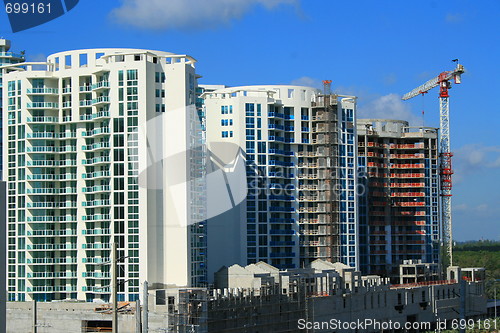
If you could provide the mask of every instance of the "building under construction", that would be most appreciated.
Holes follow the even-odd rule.
[[[302,264],[308,263],[318,258],[334,262],[339,259],[340,251],[340,220],[338,183],[340,183],[339,154],[339,128],[338,124],[339,106],[336,96],[329,94],[317,96],[316,101],[312,103],[311,114],[311,122],[312,130],[310,144],[302,146],[298,154],[299,204],[299,219],[301,239],[301,248],[300,252]]]
[[[397,277],[399,265],[405,260],[419,260],[424,263],[440,263],[439,182],[439,172],[437,143],[438,135],[436,128],[422,127],[410,127],[408,122],[382,119],[363,119],[357,121],[359,182],[364,190],[359,199],[360,209],[359,213],[360,235],[361,270],[365,273]]]
[[[200,332],[236,333],[291,332],[355,332],[356,328],[347,331],[341,323],[363,323],[364,327],[358,327],[358,331],[369,332],[382,331],[374,324],[385,325],[391,322],[396,331],[402,331],[406,323],[424,323],[420,331],[430,331],[436,328],[438,322],[450,322],[454,319],[477,319],[486,317],[486,299],[484,295],[485,270],[480,268],[462,269],[455,267],[448,268],[448,277],[435,281],[424,281],[400,284],[390,284],[389,279],[372,275],[364,276],[358,271],[341,263],[332,263],[317,259],[304,268],[281,271],[274,267],[262,262],[245,266],[235,265],[223,268],[216,273],[217,289],[191,288],[173,288],[149,291],[148,311],[135,311],[137,304],[123,304],[118,315],[119,333],[144,332]],[[38,304],[38,319],[32,322],[30,313],[33,309],[33,304],[26,302],[8,302],[8,332],[29,331],[35,323],[39,333],[54,332],[110,332],[111,314],[107,306],[81,302],[48,302]],[[319,327],[311,328],[311,323],[318,323]],[[405,270],[411,269],[411,264],[406,264]],[[146,320],[140,320],[140,312]]]

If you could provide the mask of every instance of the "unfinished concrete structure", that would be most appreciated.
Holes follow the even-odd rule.
[[[394,277],[393,283],[397,283],[398,267],[405,260],[420,260],[426,263],[439,263],[440,236],[439,199],[439,174],[437,144],[438,137],[436,128],[422,127],[411,127],[407,121],[382,119],[359,119],[357,123],[358,145],[358,179],[364,190],[360,194],[359,203],[361,272]]]
[[[420,260],[404,260],[402,264],[399,266],[399,270],[400,284],[411,283],[415,283],[427,281],[436,281],[440,279],[441,273],[440,265],[435,263],[424,263]]]
[[[434,329],[437,323],[460,318],[483,318],[486,314],[486,299],[484,295],[484,268],[463,269],[452,267],[448,269],[448,279],[440,281],[423,281],[410,284],[392,285],[387,279],[372,275],[364,276],[353,268],[343,264],[317,260],[305,268],[280,271],[265,263],[261,262],[243,267],[236,265],[217,271],[216,280],[220,288],[216,289],[194,288],[171,288],[149,292],[149,331],[190,332],[310,332],[313,330],[301,329],[301,323],[316,322],[321,326],[313,332],[348,331],[331,326],[347,322],[375,322],[402,325],[406,323],[423,322],[429,323],[425,330]],[[104,305],[74,302],[39,303],[38,333],[53,332],[63,329],[70,332],[98,332],[97,325],[104,329],[110,324],[111,316]],[[8,332],[28,331],[32,324],[30,311],[32,307],[31,303],[8,303]],[[136,321],[135,304],[131,302],[119,316],[120,332],[135,333]],[[380,331],[374,327],[367,326],[363,331],[370,332]]]

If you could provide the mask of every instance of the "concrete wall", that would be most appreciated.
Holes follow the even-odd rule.
[[[84,303],[73,303],[59,302],[45,303],[37,302],[38,316],[38,333],[54,333],[63,332],[67,333],[82,332],[82,327],[84,321],[95,320],[102,320],[111,321],[113,317],[109,314],[98,313],[93,310],[100,304]],[[31,333],[33,324],[33,302],[7,302],[7,333]],[[165,306],[156,306],[151,303],[149,315],[149,332],[159,332],[166,327],[167,323]],[[135,313],[128,314],[119,314],[118,319],[120,333],[136,333],[136,320]],[[135,303],[131,302],[131,306],[135,309]]]

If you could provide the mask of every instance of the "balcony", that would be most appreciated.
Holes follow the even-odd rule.
[[[270,148],[268,150],[269,154],[283,155],[288,156],[293,156],[295,152],[291,151],[278,149],[274,149]]]
[[[92,100],[80,100],[79,103],[80,106],[92,106]]]
[[[108,214],[95,214],[93,215],[86,215],[82,216],[82,220],[85,221],[97,221],[110,220],[110,215]]]
[[[92,105],[96,105],[104,103],[109,103],[109,96],[100,96],[100,97],[93,99],[92,100]]]
[[[37,188],[27,189],[27,194],[76,194],[76,187],[68,187],[64,188]]]
[[[288,167],[292,167],[294,166],[294,162],[287,162],[276,160],[269,160],[269,165],[276,165]]]
[[[91,85],[91,89],[94,90],[104,89],[109,88],[110,85],[109,81],[101,81]]]
[[[28,222],[76,222],[76,215],[68,215],[64,216],[31,216],[33,217],[28,216],[27,219]]]
[[[27,122],[30,123],[34,122],[35,123],[46,123],[59,122],[59,118],[57,117],[43,116],[39,116],[41,117],[27,117]]]
[[[109,177],[110,176],[110,172],[108,171],[101,171],[99,172],[87,173],[82,175],[82,178],[85,179],[93,179],[105,177]]]
[[[44,236],[42,237],[49,236],[76,236],[78,232],[74,229],[65,229],[63,230],[37,230],[27,231],[27,235],[30,236]]]
[[[82,229],[82,234],[85,235],[109,235],[111,234],[111,230],[109,229],[84,229],[83,231]]]
[[[27,94],[30,95],[47,95],[45,94],[53,95],[57,95],[59,91],[57,88],[40,87],[38,88],[28,88],[27,90]]]
[[[27,273],[27,277],[30,278],[76,278],[78,274],[74,271],[67,271],[65,272],[39,272]]]
[[[40,174],[26,175],[26,179],[29,180],[41,180],[41,181],[45,180],[49,181],[56,180],[76,180],[76,174],[67,173],[65,174],[56,175],[54,174]]]
[[[87,131],[82,132],[82,135],[85,137],[99,135],[104,134],[108,134],[110,133],[110,129],[107,127],[100,127],[102,128],[97,128],[93,130]]]
[[[280,130],[284,130],[286,128],[282,125],[276,124],[268,124],[268,129]]]
[[[94,164],[105,163],[110,162],[110,157],[108,156],[99,156],[101,157],[97,157],[89,159],[82,160],[82,164],[85,165],[90,165]]]
[[[28,166],[76,166],[76,161],[74,160],[30,160],[32,161],[27,161],[26,164]]]
[[[43,251],[50,250],[76,250],[77,248],[76,244],[68,243],[64,243],[66,244],[39,244],[27,245],[27,249],[30,250],[39,250]]]
[[[281,113],[273,112],[268,112],[268,117],[271,118],[283,118],[283,119],[285,118],[285,114]]]
[[[52,146],[38,146],[26,147],[26,151],[29,152],[37,152],[35,153],[44,152],[58,153],[61,152],[76,152],[76,146],[67,145],[65,146],[58,146],[60,147]]]
[[[100,112],[93,114],[89,114],[81,115],[80,118],[81,121],[91,121],[95,119],[102,118],[109,118],[110,116],[110,112],[108,111],[100,111]]]
[[[30,139],[30,138],[37,139],[44,139],[51,138],[55,139],[64,138],[76,138],[76,132],[65,132],[61,133],[49,132],[33,132],[31,133],[27,133],[27,138]]]
[[[61,139],[70,138],[76,138],[76,132],[64,132],[62,133],[57,133],[56,137]]]
[[[82,286],[82,291],[86,292],[99,293],[110,293],[111,289],[110,287],[102,286],[104,287],[94,286],[84,286],[83,288]]]
[[[268,138],[269,141],[272,141],[285,142],[285,137],[275,136],[271,136],[271,134]]]
[[[84,187],[82,190],[83,193],[90,193],[103,192],[107,192],[111,191],[111,189],[109,185],[102,185],[98,186]]]
[[[77,262],[76,258],[70,257],[67,257],[63,258],[39,258],[27,259],[27,263],[30,264],[44,264],[42,265],[49,264],[76,264]]]
[[[107,272],[83,272],[82,275],[82,277],[91,278],[109,278],[111,277],[111,273]]]
[[[32,103],[27,103],[27,108],[30,109],[55,109],[59,108],[58,103],[52,102],[34,102]]]
[[[111,248],[111,244],[109,243],[85,243],[87,244],[82,244],[82,248],[85,249],[109,249]]]
[[[90,145],[86,145],[82,146],[82,150],[87,151],[102,149],[110,148],[110,146],[109,142],[99,142]]]
[[[86,201],[82,203],[82,206],[84,207],[88,207],[105,206],[109,206],[110,204],[110,200],[95,200],[91,201]]]
[[[89,84],[81,86],[79,88],[80,93],[81,92],[90,92],[92,90],[92,86]]]
[[[85,263],[101,264],[104,263],[110,263],[111,259],[108,257],[88,257],[86,258],[82,258],[82,262]]]

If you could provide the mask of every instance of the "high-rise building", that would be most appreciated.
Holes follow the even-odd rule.
[[[11,41],[4,39],[0,39],[0,66],[24,62],[24,54],[20,54],[14,53],[10,51]],[[0,179],[2,179],[3,163],[2,154],[3,148],[2,137],[3,127],[2,129],[3,124],[2,117],[3,119],[2,104],[2,74],[0,70]]]
[[[203,95],[205,108],[208,149],[226,144],[226,151],[233,149],[232,157],[239,148],[244,154],[246,162],[247,184],[241,188],[247,198],[233,209],[208,221],[209,267],[216,270],[222,265],[263,261],[280,268],[294,268],[301,267],[318,258],[330,261],[340,261],[357,268],[357,223],[356,219],[357,199],[355,194],[356,174],[355,96],[323,95],[319,89],[297,86],[243,86],[206,91]],[[233,249],[224,253],[224,247]]]
[[[57,53],[49,56],[46,63],[25,63],[4,68],[4,176],[8,189],[8,297],[10,301],[68,299],[90,300],[99,299],[108,300],[110,293],[110,252],[113,241],[118,244],[119,300],[136,300],[143,280],[154,288],[174,284],[181,286],[198,286],[206,283],[206,256],[204,178],[204,151],[202,147],[201,126],[195,106],[197,84],[193,57],[165,52],[133,49],[90,49]]]
[[[360,267],[363,272],[385,276],[395,276],[399,274],[398,267],[405,260],[420,260],[425,263],[439,263],[440,227],[439,220],[439,174],[437,144],[438,136],[436,128],[422,127],[410,127],[408,122],[404,121],[380,119],[361,119],[357,121],[359,184],[366,190],[359,197],[360,249]]]

